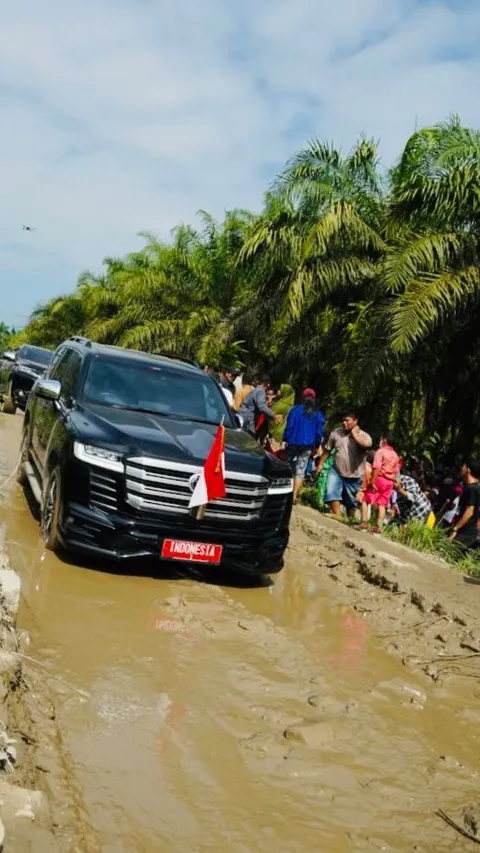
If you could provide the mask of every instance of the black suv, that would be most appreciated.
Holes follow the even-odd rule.
[[[44,374],[53,357],[53,351],[44,348],[27,345],[23,345],[17,350],[4,352],[0,362],[0,398],[3,402],[3,411],[8,414],[15,414],[17,408],[25,410],[29,394],[36,380]]]
[[[40,507],[42,536],[48,549],[73,548],[111,559],[151,556],[228,565],[248,574],[276,573],[283,567],[292,503],[292,475],[288,466],[262,449],[241,427],[240,419],[231,411],[217,383],[192,363],[180,359],[100,345],[83,338],[71,338],[58,348],[45,377],[36,383],[28,403],[24,423],[19,482],[28,482]],[[225,426],[225,473],[227,497],[210,503],[200,520],[189,509],[190,498],[222,418]]]

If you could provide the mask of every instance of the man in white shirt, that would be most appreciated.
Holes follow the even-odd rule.
[[[233,395],[229,388],[223,387],[225,386],[220,385],[220,387],[227,401],[229,406],[232,407],[233,405]]]

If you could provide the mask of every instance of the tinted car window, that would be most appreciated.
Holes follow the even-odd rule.
[[[19,358],[33,361],[46,366],[50,363],[53,357],[53,352],[37,347],[23,346],[18,350],[17,359]]]
[[[223,417],[230,426],[231,416],[222,393],[213,380],[201,373],[190,373],[172,370],[166,366],[156,363],[138,363],[112,359],[92,359],[84,389],[84,402],[130,409],[145,410],[167,416],[176,416],[206,422],[220,423]]]
[[[57,351],[54,359],[50,367],[48,375],[50,379],[57,380],[61,382],[65,374],[65,370],[71,350],[64,348]]]
[[[56,368],[56,367],[66,350],[64,347],[62,347],[57,349],[54,353],[51,361],[46,372],[46,378],[56,378],[52,375]]]
[[[65,372],[65,377],[62,383],[62,397],[67,400],[73,399],[76,390],[81,368],[82,362],[81,356],[76,351],[70,351],[69,358]]]
[[[60,382],[62,386],[61,398],[67,401],[73,397],[76,387],[81,367],[81,358],[79,354],[73,350],[67,348],[57,353],[56,359],[49,373],[49,379],[56,380]]]

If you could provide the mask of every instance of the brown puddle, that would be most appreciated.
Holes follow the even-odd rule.
[[[17,485],[9,502],[2,501],[1,517],[11,561],[22,577],[24,601],[20,614],[21,625],[32,633],[31,655],[46,666],[36,683],[38,706],[43,709],[42,690],[55,705],[55,735],[45,748],[57,816],[64,814],[57,831],[61,849],[115,853],[209,851],[221,853],[347,853],[357,851],[448,851],[458,836],[433,815],[436,808],[454,809],[478,799],[478,729],[461,715],[472,700],[472,684],[433,685],[423,675],[410,672],[380,647],[365,619],[348,608],[330,591],[312,554],[300,547],[302,533],[295,532],[286,570],[271,585],[253,589],[211,584],[191,579],[150,577],[159,567],[148,565],[108,572],[99,565],[69,565],[41,549],[36,524]],[[3,448],[12,468],[15,463],[21,420],[8,419]],[[61,799],[71,802],[62,812]]]

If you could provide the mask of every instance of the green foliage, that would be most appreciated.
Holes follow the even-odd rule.
[[[319,509],[319,498],[317,489],[314,487],[310,487],[304,486],[301,490],[299,497],[301,503],[305,505],[310,506],[316,509]]]
[[[10,343],[14,334],[15,334],[15,330],[10,328],[4,323],[0,321],[0,354],[6,350]]]
[[[475,555],[474,553],[471,553],[462,558],[457,564],[456,562],[456,567],[463,573],[472,577],[476,577],[480,578],[480,557]]]
[[[450,565],[471,576],[480,576],[480,557],[473,551],[466,555],[462,548],[453,541],[448,539],[446,531],[438,527],[430,528],[418,521],[412,521],[403,526],[390,525],[385,528],[383,533],[391,540],[441,559]]]
[[[403,448],[431,463],[441,450],[452,458],[477,450],[480,409],[478,333],[480,322],[480,132],[463,127],[457,116],[443,123],[413,133],[394,168],[384,177],[380,171],[375,142],[363,137],[346,156],[331,144],[315,139],[291,158],[266,195],[261,214],[232,209],[219,224],[205,211],[199,212],[199,228],[180,224],[166,243],[150,233],[143,234],[145,248],[121,258],[106,258],[102,276],[83,273],[74,292],[37,307],[26,329],[14,339],[52,347],[76,332],[104,342],[183,355],[218,364],[248,365],[252,370],[270,370],[274,380],[313,385],[332,418],[347,399],[363,406],[363,422],[376,434],[388,425],[396,431]]]
[[[412,521],[403,526],[389,525],[384,530],[384,534],[392,540],[429,554],[440,557],[450,564],[456,564],[462,557],[462,552],[459,546],[453,541],[448,540],[445,530],[439,527],[429,528],[426,524],[416,521]]]

